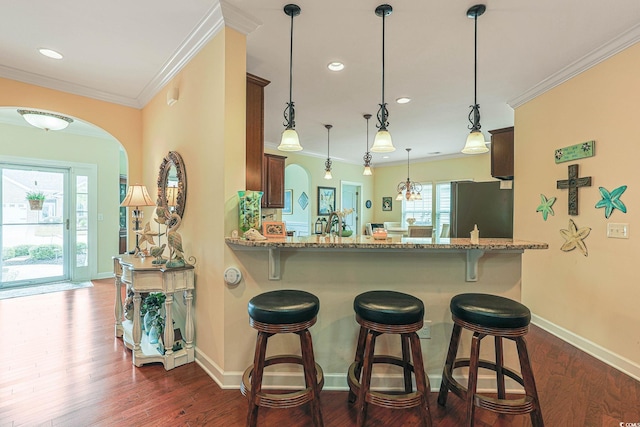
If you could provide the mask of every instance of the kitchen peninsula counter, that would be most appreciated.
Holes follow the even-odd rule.
[[[440,252],[462,253],[466,254],[466,281],[477,281],[478,260],[487,252],[504,253],[521,253],[525,250],[540,249],[548,249],[548,244],[544,243],[501,238],[493,238],[479,239],[478,244],[472,244],[469,238],[389,238],[377,241],[370,236],[344,237],[315,235],[307,237],[291,237],[252,241],[240,238],[225,238],[226,242],[234,251],[253,250],[269,250],[269,280],[280,280],[280,251],[302,251],[309,250],[322,251],[326,250],[335,251],[372,252],[402,252],[409,251],[419,253]]]

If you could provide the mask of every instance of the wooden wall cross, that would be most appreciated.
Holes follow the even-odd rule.
[[[573,216],[578,215],[578,188],[582,187],[591,186],[591,177],[578,177],[578,164],[568,165],[568,180],[557,180],[557,189],[568,189],[568,214]]]

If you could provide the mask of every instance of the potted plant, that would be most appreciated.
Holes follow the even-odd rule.
[[[44,193],[40,191],[30,191],[26,193],[26,199],[29,203],[31,210],[42,210],[43,203],[46,197]]]

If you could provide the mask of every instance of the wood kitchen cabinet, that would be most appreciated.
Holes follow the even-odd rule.
[[[264,89],[270,82],[254,75],[247,73],[246,80],[246,190],[262,191],[263,169],[264,137]]]
[[[265,153],[263,157],[263,166],[262,170],[263,178],[262,182],[263,188],[262,207],[267,208],[284,208],[284,189],[285,167],[285,161],[286,157],[275,155]]]
[[[514,179],[514,127],[509,127],[488,131],[491,135],[491,175],[495,178],[510,180]]]

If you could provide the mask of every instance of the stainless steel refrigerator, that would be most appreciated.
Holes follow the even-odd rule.
[[[513,189],[501,189],[501,181],[477,182],[459,181],[451,183],[451,200],[450,233],[451,237],[469,238],[475,224],[478,226],[480,238],[513,238]]]

